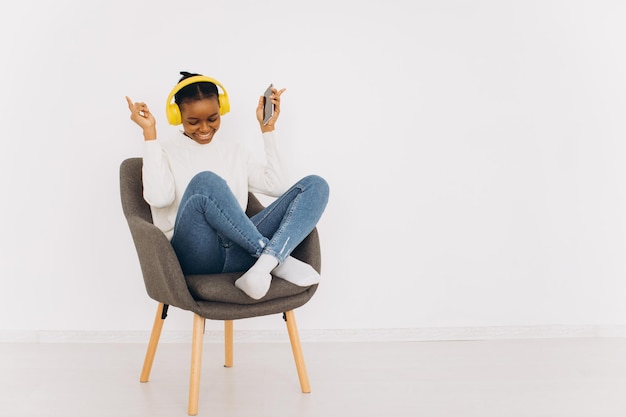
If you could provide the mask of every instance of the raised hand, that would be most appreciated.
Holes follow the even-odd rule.
[[[270,97],[271,104],[275,105],[274,106],[274,111],[273,115],[265,125],[263,123],[263,119],[264,115],[263,106],[264,97],[261,95],[257,106],[256,113],[257,119],[260,125],[262,132],[266,132],[273,131],[275,127],[276,122],[280,113],[280,97],[287,88],[283,88],[280,90],[275,89],[277,88],[272,87],[273,94]]]
[[[156,120],[145,103],[141,102],[133,103],[131,99],[126,95],[127,104],[131,113],[130,119],[142,128],[145,140],[152,140],[156,139]]]

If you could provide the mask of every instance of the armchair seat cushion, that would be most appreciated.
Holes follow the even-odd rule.
[[[189,275],[185,276],[188,288],[193,298],[198,301],[206,301],[246,305],[264,302],[277,299],[294,296],[307,291],[311,287],[299,287],[284,280],[276,277],[272,277],[272,281],[269,291],[263,298],[256,300],[248,296],[234,285],[235,281],[244,273],[238,272],[236,273],[229,273],[205,275]]]

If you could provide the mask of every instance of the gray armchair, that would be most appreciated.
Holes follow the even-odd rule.
[[[142,158],[128,158],[120,164],[120,189],[123,212],[127,220],[137,253],[148,296],[159,303],[140,379],[141,383],[148,381],[164,321],[170,305],[193,312],[194,316],[189,402],[188,415],[196,415],[198,410],[201,365],[205,319],[223,320],[225,332],[225,367],[233,366],[233,320],[282,313],[286,323],[302,391],[309,394],[310,388],[293,310],[308,302],[318,286],[300,287],[283,280],[274,278],[267,295],[259,300],[252,299],[235,287],[234,283],[243,273],[232,273],[208,275],[184,275],[172,246],[163,233],[153,224],[150,208],[143,198],[142,177]],[[313,231],[293,252],[292,256],[308,263],[319,272],[321,268],[320,246],[317,230]],[[260,211],[263,207],[256,197],[250,192],[247,213],[250,216]]]

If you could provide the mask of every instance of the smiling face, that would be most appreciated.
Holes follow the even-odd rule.
[[[220,125],[221,120],[219,112],[219,106],[217,97],[215,97],[198,100],[186,101],[179,106],[181,111],[182,123],[185,135],[200,144],[207,144],[211,142]]]

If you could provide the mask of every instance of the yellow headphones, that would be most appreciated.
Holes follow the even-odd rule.
[[[179,106],[174,102],[172,100],[177,92],[186,86],[194,83],[203,82],[210,82],[220,87],[223,92],[219,94],[220,112],[219,110],[220,115],[224,115],[229,112],[230,106],[227,93],[223,85],[216,80],[212,78],[200,75],[187,78],[178,83],[169,94],[166,105],[166,114],[168,122],[172,125],[178,125],[182,123],[182,118]]]

